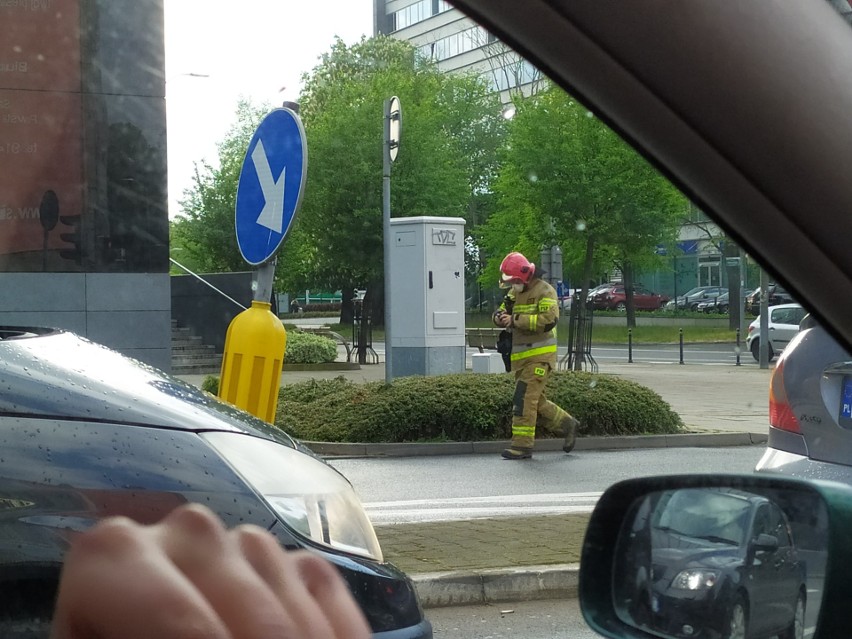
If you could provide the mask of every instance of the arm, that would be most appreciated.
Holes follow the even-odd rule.
[[[514,305],[514,297],[511,292],[507,293],[500,305],[495,311],[492,316],[492,320],[495,325],[502,328],[509,328],[512,324],[512,312]]]

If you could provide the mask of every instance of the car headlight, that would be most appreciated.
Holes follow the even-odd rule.
[[[383,557],[376,535],[360,501],[350,483],[336,471],[313,457],[272,441],[248,435],[224,432],[207,432],[200,434],[255,490],[285,524],[298,533],[319,544],[382,561]]]
[[[689,569],[679,572],[672,582],[671,588],[694,591],[707,590],[711,589],[717,582],[719,575],[718,571],[702,569]]]

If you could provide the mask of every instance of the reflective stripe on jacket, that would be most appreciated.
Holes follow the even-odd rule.
[[[511,311],[513,320],[512,326],[513,342],[511,357],[512,362],[533,357],[543,356],[547,359],[554,358],[557,352],[556,329],[559,313],[558,302],[554,288],[544,280],[535,278],[519,293],[510,292],[509,298],[514,297],[514,303]],[[505,299],[500,309],[505,311]]]

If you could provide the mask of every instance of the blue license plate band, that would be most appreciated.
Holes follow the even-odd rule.
[[[843,376],[842,389],[840,408],[840,419],[852,419],[852,376]]]

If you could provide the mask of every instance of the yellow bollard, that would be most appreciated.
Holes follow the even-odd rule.
[[[219,398],[247,411],[269,423],[273,423],[276,412],[281,373],[286,346],[286,332],[280,320],[271,311],[271,304],[253,300],[252,306],[235,317],[227,329],[220,379]]]

